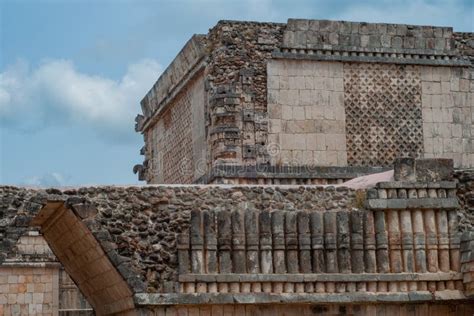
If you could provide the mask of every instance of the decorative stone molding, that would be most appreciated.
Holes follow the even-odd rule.
[[[272,53],[272,58],[283,59],[308,60],[317,61],[334,61],[347,62],[370,63],[392,64],[413,65],[451,66],[469,67],[472,62],[462,57],[454,56],[430,55],[411,53],[377,52],[371,52],[361,51],[355,47],[352,51],[344,51],[344,52],[322,49],[291,49],[285,48],[280,51],[276,51]]]
[[[211,169],[210,173],[199,179],[197,183],[247,184],[294,185],[309,185],[314,184],[319,185],[334,184],[338,184],[360,176],[390,170],[386,167],[369,167],[361,166],[335,167],[313,166],[274,166],[268,165],[246,166],[232,166],[220,165]]]
[[[459,54],[455,46],[452,28],[446,27],[417,26],[413,25],[401,25],[378,23],[365,23],[341,21],[289,19],[283,37],[281,52],[273,53],[276,58],[307,58],[321,60],[364,62],[372,62],[434,65],[453,66],[470,66],[470,61]]]

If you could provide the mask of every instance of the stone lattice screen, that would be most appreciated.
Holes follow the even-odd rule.
[[[346,118],[347,159],[349,165],[364,165],[368,166],[379,165],[385,166],[392,165],[396,157],[420,157],[423,152],[423,124],[421,100],[422,91],[420,70],[417,66],[373,63],[344,63],[344,102]]]
[[[149,153],[149,159],[150,171],[148,175],[148,181],[152,183],[191,183],[205,172],[206,164],[204,125],[204,86],[202,77],[198,77],[197,79],[190,82],[187,89],[180,93],[163,112],[160,119],[155,126],[147,131],[147,153]]]

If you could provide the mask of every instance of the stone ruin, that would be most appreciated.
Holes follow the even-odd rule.
[[[472,63],[474,54],[472,33],[455,33],[450,27],[440,27],[290,19],[287,24],[221,21],[205,35],[195,35],[186,44],[141,102],[142,112],[136,119],[136,130],[143,134],[145,145],[140,152],[145,156],[144,163],[135,169],[140,179],[152,183],[309,184],[334,184],[365,174],[390,169],[396,157],[431,158],[451,158],[456,168],[474,168],[473,128]]]
[[[289,19],[287,24],[221,21],[206,34],[192,37],[141,102],[142,113],[136,117],[136,130],[144,135],[144,162],[133,170],[150,185],[37,189],[0,186],[0,314],[12,315],[31,314],[55,315],[92,310],[98,315],[472,315],[474,311],[474,63],[474,35],[442,27]],[[58,276],[62,268],[90,305],[78,298],[74,308],[66,309]]]

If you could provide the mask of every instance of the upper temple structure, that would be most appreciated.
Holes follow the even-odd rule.
[[[205,35],[193,35],[141,102],[142,113],[136,117],[136,130],[144,135],[144,163],[133,167],[139,179],[155,185],[69,187],[40,189],[0,185],[0,315],[238,316],[271,315],[281,316],[326,315],[428,315],[473,316],[474,308],[474,33],[458,33],[447,27],[362,23],[338,21],[289,19],[287,24],[221,21]]]
[[[396,157],[437,158],[452,158],[456,167],[474,167],[474,113],[472,64],[474,57],[472,33],[456,33],[449,27],[442,27],[318,20],[289,19],[287,24],[221,21],[205,35],[193,35],[141,102],[142,114],[137,116],[136,130],[144,135],[145,144],[141,152],[145,157],[144,163],[135,167],[140,179],[152,183],[336,183],[391,166]]]

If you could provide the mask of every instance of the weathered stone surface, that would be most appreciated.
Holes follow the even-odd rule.
[[[218,238],[219,260],[219,271],[226,273],[232,272],[231,249],[231,221],[230,212],[226,211],[222,211],[217,214]]]
[[[419,182],[429,182],[446,181],[452,180],[453,174],[453,159],[417,159],[415,163],[416,175],[416,180]]]
[[[274,255],[274,261],[273,259],[274,269],[275,273],[284,273],[287,271],[286,266],[285,236],[284,231],[285,226],[284,225],[284,213],[280,211],[272,212],[272,232]]]
[[[434,209],[432,208],[441,209],[455,209],[459,207],[458,199],[454,198],[429,198],[407,199],[400,199],[372,199],[366,201],[366,207],[370,209],[376,210],[393,209]]]
[[[286,212],[285,215],[285,243],[287,251],[286,252],[286,257],[287,269],[288,273],[299,273],[298,247],[297,224],[297,216],[296,212]]]
[[[394,177],[395,181],[414,181],[415,179],[415,159],[413,158],[397,158],[394,163]]]
[[[453,33],[452,28],[313,20],[289,20],[287,24],[226,21],[221,21],[205,35],[194,35],[142,101],[143,115],[138,117],[137,126],[145,135],[145,162],[135,170],[150,183],[208,182],[225,183],[290,183],[297,180],[299,184],[339,181],[343,179],[316,177],[307,183],[314,166],[388,166],[398,157],[453,158],[455,166],[473,167],[474,157],[470,95],[472,88],[472,33]],[[230,177],[215,177],[219,167],[279,167],[285,165],[307,168],[305,172],[293,171],[294,176],[280,180],[283,175],[276,172],[247,172]]]
[[[251,209],[247,209],[245,215],[246,240],[247,248],[247,265],[249,273],[257,273],[260,271],[259,256],[259,244],[258,225],[255,224],[258,222],[258,211]]]
[[[324,250],[324,231],[323,212],[313,212],[310,216],[312,240],[312,247],[313,251],[312,255],[313,257],[312,263],[313,261],[313,272],[318,273],[322,273],[326,271],[325,258],[323,248]]]
[[[454,176],[459,182],[458,187],[456,191],[457,196],[462,212],[459,213],[460,220],[459,221],[459,225],[462,230],[472,229],[474,221],[474,170],[469,169],[467,170],[460,170],[455,172]]]
[[[211,211],[204,211],[203,214],[203,222],[204,234],[205,238],[204,240],[206,252],[206,263],[205,267],[207,273],[214,273],[218,271],[218,266],[216,253],[217,251],[217,243],[216,226],[215,213]]]

